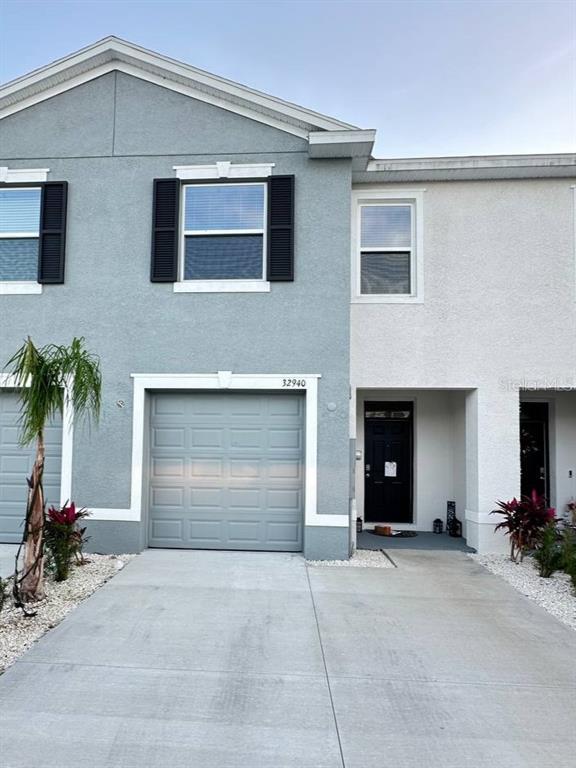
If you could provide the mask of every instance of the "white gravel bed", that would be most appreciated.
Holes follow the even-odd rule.
[[[82,601],[122,569],[135,555],[104,555],[86,554],[87,562],[82,566],[72,565],[69,577],[65,582],[55,582],[49,576],[45,583],[46,598],[40,602],[29,604],[26,609],[37,612],[35,616],[26,617],[20,609],[14,608],[11,594],[7,595],[0,617],[0,673],[9,666],[46,632],[55,626]],[[11,579],[6,592],[11,590]]]
[[[569,576],[561,572],[557,572],[550,578],[540,578],[532,557],[527,557],[520,563],[513,563],[507,555],[487,555],[469,554],[470,557],[493,573],[499,576],[524,595],[537,603],[564,624],[576,630],[576,598],[574,594]]]
[[[370,568],[394,568],[394,565],[385,554],[377,550],[356,550],[351,558],[347,560],[308,560],[307,565],[315,567],[347,567]]]

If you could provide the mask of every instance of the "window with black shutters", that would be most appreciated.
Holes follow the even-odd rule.
[[[237,180],[194,180],[194,166],[183,166],[176,169],[185,172],[182,178],[155,179],[154,189],[151,281],[156,282],[173,282],[175,292],[222,291],[270,291],[270,282],[294,280],[294,176],[272,176],[265,179],[241,178]],[[208,166],[201,166],[204,174]]]

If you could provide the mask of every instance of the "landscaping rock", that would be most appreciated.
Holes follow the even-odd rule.
[[[550,578],[541,578],[538,574],[534,560],[530,557],[526,557],[521,563],[512,562],[507,555],[491,555],[469,554],[470,557],[493,573],[499,576],[521,593],[538,604],[564,624],[576,630],[576,598],[574,594],[569,576],[561,572],[557,572]]]
[[[372,568],[394,568],[395,566],[387,556],[382,552],[378,550],[356,550],[351,558],[347,560],[325,560],[307,561],[307,565],[315,567],[321,566],[328,567],[349,567]]]

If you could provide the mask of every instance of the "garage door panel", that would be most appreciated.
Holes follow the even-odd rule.
[[[167,542],[172,541],[177,543],[182,540],[182,526],[183,524],[181,519],[158,519],[152,521],[152,532],[154,536]]]
[[[293,480],[299,484],[302,478],[302,465],[300,459],[289,459],[285,458],[279,459],[275,458],[268,466],[268,477],[270,481],[275,480],[282,481]]]
[[[26,507],[27,489],[26,478],[30,475],[34,459],[34,445],[25,447],[19,446],[19,436],[18,421],[20,413],[19,401],[16,391],[0,389],[0,543],[18,543],[21,539]],[[46,453],[44,479],[44,489],[47,505],[58,505],[60,500],[61,458],[62,429],[61,421],[58,417],[45,430]]]
[[[182,449],[185,445],[185,430],[182,428],[165,428],[156,428],[153,433],[153,446],[160,448],[177,448]]]
[[[223,537],[223,524],[221,520],[214,520],[202,518],[188,521],[188,535],[183,546],[192,547],[194,546],[202,548],[203,547],[218,548]],[[182,546],[181,542],[178,546]]]
[[[151,473],[153,479],[160,478],[170,478],[175,477],[183,479],[184,477],[184,460],[180,458],[168,457],[156,457],[152,459]]]
[[[298,551],[302,549],[303,493],[304,398],[298,394],[204,393],[162,393],[154,396],[151,411],[150,504],[150,546],[157,546]],[[166,432],[181,430],[186,435],[179,450],[167,444]],[[178,487],[183,491],[182,508],[178,514],[173,490]],[[182,524],[178,529],[172,524],[177,516]],[[163,520],[171,525],[160,525]]]
[[[188,464],[190,470],[189,475],[191,478],[199,480],[212,480],[215,478],[221,478],[223,474],[223,465],[221,460],[216,458],[208,458],[204,459],[191,459]]]
[[[301,430],[290,428],[284,428],[282,429],[272,429],[269,433],[269,448],[273,450],[291,450],[301,451]]]
[[[190,507],[199,509],[212,508],[221,509],[224,503],[223,492],[224,494],[223,488],[199,488],[198,487],[190,489]]]

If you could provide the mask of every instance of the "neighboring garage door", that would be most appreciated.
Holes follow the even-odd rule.
[[[17,543],[21,541],[26,508],[27,486],[26,479],[30,474],[34,458],[34,446],[23,448],[18,445],[18,429],[19,403],[17,393],[13,391],[0,389],[0,543]],[[46,452],[44,479],[44,492],[48,504],[58,504],[60,495],[61,458],[62,436],[61,419],[57,419],[45,432]]]
[[[297,394],[227,393],[164,393],[154,395],[151,403],[150,486],[149,506],[150,522],[149,545],[160,547],[294,551],[302,550],[304,449],[304,397]]]

